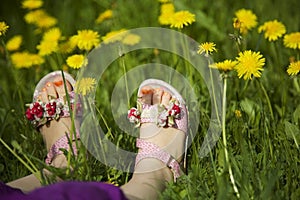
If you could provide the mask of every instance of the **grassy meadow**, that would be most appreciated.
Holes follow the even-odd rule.
[[[32,8],[24,7],[26,1],[16,0],[2,0],[0,4],[0,22],[5,22],[9,27],[4,31],[0,29],[0,139],[0,181],[7,182],[25,176],[38,169],[45,167],[65,180],[104,181],[119,185],[126,183],[130,178],[131,174],[105,165],[89,154],[85,147],[81,145],[79,156],[70,158],[69,163],[74,170],[49,168],[44,163],[44,158],[47,153],[41,136],[32,126],[25,116],[26,104],[31,102],[35,86],[44,75],[55,70],[65,70],[76,77],[81,68],[67,59],[74,54],[85,56],[98,44],[104,44],[110,33],[144,27],[161,27],[177,31],[188,36],[202,45],[206,42],[215,44],[208,49],[203,46],[198,47],[204,51],[203,55],[209,55],[216,64],[227,60],[236,61],[235,66],[229,69],[220,69],[220,78],[224,92],[222,97],[222,134],[209,154],[203,158],[198,155],[209,126],[212,106],[211,97],[202,77],[185,59],[171,53],[156,49],[140,49],[129,53],[115,60],[104,72],[97,85],[97,94],[95,98],[100,123],[104,128],[106,137],[119,147],[133,152],[137,150],[135,146],[135,137],[125,134],[116,123],[111,110],[111,96],[115,85],[121,77],[136,66],[151,63],[158,63],[170,66],[185,77],[196,93],[196,101],[190,111],[197,111],[200,118],[196,132],[191,132],[194,138],[188,150],[187,159],[188,174],[179,178],[178,182],[167,185],[167,189],[160,195],[162,199],[300,199],[300,82],[298,73],[300,69],[300,2],[296,0],[285,1],[273,0],[236,1],[232,0],[205,1],[187,0],[162,1],[156,0],[116,0],[112,1],[100,0],[69,0],[59,1],[43,0],[41,7]],[[175,11],[187,11],[194,15],[194,20],[188,21],[182,28],[170,25],[159,20],[162,15],[162,7],[167,4],[173,4]],[[67,41],[75,35],[79,36],[78,30],[90,30],[97,34],[99,39],[87,47],[73,46]],[[260,28],[266,22],[275,20],[281,22],[286,30],[270,41]],[[242,34],[243,20],[245,24],[251,19],[235,20],[237,11],[242,9],[248,10],[257,17],[255,25]],[[57,47],[49,46],[43,49],[42,44],[46,31],[56,26],[60,31]],[[42,8],[48,15],[38,22],[29,17],[28,13]],[[15,49],[7,43],[16,36],[22,36],[22,43]],[[259,52],[260,57],[243,57],[240,53],[248,50]],[[284,40],[292,33],[299,33],[292,42]],[[23,54],[13,57],[19,52],[26,52],[38,57],[27,63],[33,57]],[[128,101],[132,107],[136,99],[133,95]],[[44,185],[54,181],[42,179]],[[248,68],[251,75],[246,78]]]

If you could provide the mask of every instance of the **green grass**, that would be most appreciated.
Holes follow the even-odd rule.
[[[104,72],[97,89],[96,105],[103,117],[98,119],[107,137],[121,148],[136,152],[134,137],[125,134],[115,122],[110,110],[110,98],[115,84],[123,74],[122,61],[128,71],[136,66],[152,62],[158,62],[172,67],[187,77],[196,94],[196,101],[193,110],[199,110],[200,122],[195,137],[188,151],[188,175],[180,178],[177,183],[169,184],[161,199],[237,199],[229,174],[229,165],[232,170],[233,177],[241,199],[300,199],[300,193],[299,147],[300,139],[300,104],[299,77],[289,77],[286,71],[291,56],[299,60],[299,51],[287,49],[283,46],[282,38],[272,44],[258,34],[256,27],[244,39],[246,48],[260,51],[267,60],[261,78],[248,81],[238,78],[233,71],[228,78],[226,120],[226,148],[222,136],[207,157],[200,158],[198,153],[209,126],[212,105],[208,91],[200,74],[195,72],[183,59],[162,50],[158,56],[151,50],[141,50],[129,53],[118,59]],[[196,15],[196,22],[181,31],[200,43],[210,41],[216,43],[218,51],[212,55],[215,62],[235,58],[237,54],[234,41],[229,38],[228,34],[233,33],[232,22],[235,11],[241,8],[251,9],[257,16],[259,25],[268,20],[277,19],[285,24],[288,33],[299,31],[300,19],[299,11],[300,3],[296,0],[284,2],[278,0],[228,1],[201,1],[183,0],[174,2],[176,10],[188,10]],[[34,87],[41,77],[54,69],[52,64],[24,69],[17,69],[11,66],[5,55],[3,45],[0,45],[0,137],[21,157],[27,156],[39,169],[44,167],[43,160],[46,153],[41,136],[24,117],[25,104],[31,102]],[[136,1],[130,0],[102,1],[98,0],[90,1],[82,0],[78,1],[67,0],[63,1],[45,1],[45,10],[58,19],[58,24],[64,35],[74,35],[78,29],[96,29],[103,37],[107,32],[124,28],[128,29],[142,27],[158,27],[159,2],[152,0]],[[107,166],[91,156],[86,156],[86,150],[83,146],[77,159],[71,159],[70,163],[75,170],[71,172],[65,170],[49,169],[66,180],[86,180],[109,181],[122,186],[132,175]],[[34,52],[40,37],[34,34],[34,26],[26,24],[23,19],[25,11],[20,8],[20,2],[4,0],[0,4],[0,21],[6,21],[10,27],[5,36],[0,36],[2,41],[6,41],[14,35],[23,34],[24,42],[22,48]],[[1,144],[0,149],[0,173],[1,181],[6,182],[22,177],[31,172]],[[94,21],[98,14],[110,8],[117,14],[114,18],[100,25],[95,25]],[[242,117],[235,116],[235,110],[241,110]],[[77,71],[69,69],[71,74],[76,75]],[[49,60],[58,58],[54,55],[46,59]],[[129,101],[134,106],[134,95]],[[224,157],[227,150],[229,161]]]

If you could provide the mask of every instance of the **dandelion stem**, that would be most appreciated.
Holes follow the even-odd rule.
[[[126,67],[125,62],[123,57],[121,57],[121,64],[123,68],[124,72],[125,86],[127,98],[127,104],[129,109],[130,107],[130,102],[129,93],[128,84],[127,77],[126,73],[127,75],[126,71]]]
[[[219,116],[220,117],[219,115],[218,108],[216,100],[216,96],[215,92],[214,81],[212,73],[212,69],[209,67],[210,76],[211,80],[211,87],[212,91],[213,101],[215,108],[216,115],[219,126],[221,123]],[[210,66],[210,61],[208,61],[209,63]]]
[[[300,88],[297,77],[296,76],[293,80],[293,83],[295,88],[298,94],[299,92],[300,94]]]
[[[23,154],[23,155],[28,163],[30,164],[33,169],[33,171],[36,171],[37,173],[38,169],[36,167],[28,157],[28,156]]]
[[[256,44],[255,51],[258,51],[259,47],[260,46],[263,34],[264,33],[260,33],[259,37]]]
[[[274,116],[271,103],[268,95],[266,91],[266,90],[261,82],[262,81],[258,81],[261,88],[265,97],[270,111],[272,121],[273,119],[274,121]]]
[[[75,122],[74,118],[75,119],[73,114],[74,114],[73,110],[71,108],[71,103],[69,93],[68,93],[66,81],[63,70],[61,70],[63,80],[64,84],[64,88],[66,96],[66,98],[68,105],[70,114],[71,122],[70,138],[68,138],[70,142],[69,147],[70,147],[70,151],[68,152],[67,161],[68,162],[67,167],[68,165],[67,169],[66,174],[69,174],[71,171],[70,164],[71,166],[71,156],[75,154],[74,153],[72,142],[75,138],[75,140],[76,148],[78,148],[78,143],[76,139],[76,133]],[[74,102],[75,104],[76,106],[76,102]]]
[[[237,198],[240,198],[240,195],[237,187],[235,181],[232,170],[231,165],[229,159],[227,147],[226,130],[226,99],[227,81],[227,77],[224,77],[223,80],[223,92],[222,105],[222,135],[224,148],[225,158],[226,163],[228,167],[229,174],[231,183],[232,183],[234,191],[236,194]]]

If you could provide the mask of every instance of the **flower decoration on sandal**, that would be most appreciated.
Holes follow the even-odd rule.
[[[49,121],[53,120],[53,119],[57,120],[61,117],[66,117],[70,116],[69,110],[69,106],[67,105],[63,99],[59,98],[55,99],[51,99],[48,103],[46,103],[39,101],[34,102],[28,105],[29,106],[26,111],[25,115],[28,120],[35,126],[37,127],[41,125],[45,124]],[[74,103],[74,99],[71,99],[70,101],[72,108]]]
[[[160,127],[176,127],[175,119],[180,119],[181,117],[181,108],[178,102],[174,99],[171,99],[168,107],[166,107],[160,104],[161,105],[155,105],[141,104],[138,100],[137,104],[137,108],[134,107],[129,110],[128,113],[127,117],[131,123],[134,123],[136,127],[140,127],[141,123],[151,122],[155,123]]]

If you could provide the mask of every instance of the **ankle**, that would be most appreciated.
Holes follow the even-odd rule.
[[[70,118],[62,118],[58,120],[60,121],[53,120],[49,122],[49,125],[44,125],[39,129],[42,135],[44,142],[46,146],[47,151],[49,152],[50,148],[54,145],[56,141],[63,137],[71,131],[69,127],[70,127],[71,122]]]

